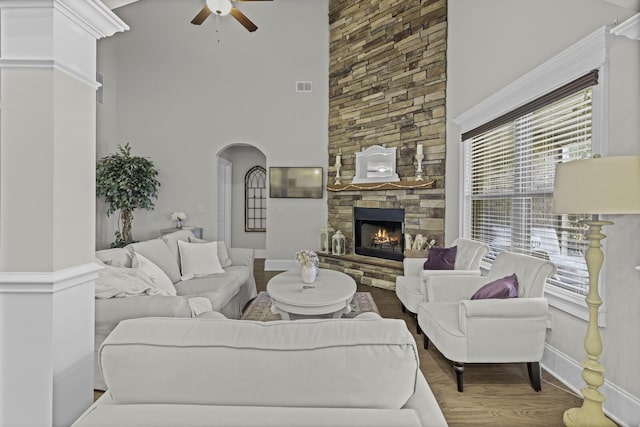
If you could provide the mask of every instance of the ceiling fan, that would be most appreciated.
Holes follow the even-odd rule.
[[[231,0],[206,0],[206,4],[193,19],[191,23],[195,25],[201,25],[208,16],[213,13],[219,16],[230,14],[242,25],[250,32],[253,32],[257,30],[257,26],[238,9],[234,5]],[[271,0],[234,0],[237,1],[273,1]]]

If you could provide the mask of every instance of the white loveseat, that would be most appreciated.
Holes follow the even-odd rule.
[[[106,337],[121,320],[146,317],[191,317],[197,314],[188,303],[195,297],[205,297],[211,304],[211,310],[222,313],[228,318],[239,318],[246,303],[257,295],[255,279],[253,273],[254,249],[230,248],[218,252],[224,273],[182,280],[178,241],[184,242],[197,240],[190,231],[185,230],[166,235],[161,238],[135,243],[125,248],[96,251],[96,257],[107,266],[131,268],[137,253],[142,255],[162,270],[173,284],[176,296],[149,295],[102,299],[95,299],[95,322],[94,389],[105,390],[105,385],[97,364],[98,349]]]
[[[368,313],[353,319],[313,319],[265,322],[209,318],[177,319],[157,318],[135,319],[121,322],[104,342],[99,350],[99,364],[109,389],[71,427],[121,426],[143,426],[308,427],[366,426],[370,427],[439,426],[448,425],[419,367],[419,359],[415,341],[402,319],[387,319]]]

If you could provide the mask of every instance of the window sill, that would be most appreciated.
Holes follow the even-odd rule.
[[[555,286],[547,285],[545,289],[545,294],[550,306],[586,321],[589,321],[589,312],[585,297],[579,294]],[[603,305],[599,306],[598,319],[598,326],[604,328],[606,325],[606,312]]]

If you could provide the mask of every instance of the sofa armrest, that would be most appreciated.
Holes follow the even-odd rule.
[[[448,275],[435,275],[426,277],[425,289],[426,301],[432,302],[449,301],[458,301],[468,299],[483,285],[487,282],[487,278],[483,276],[469,275],[456,275],[450,274]]]
[[[414,276],[418,276],[423,269],[423,266],[427,258],[404,258],[403,263],[404,276],[407,277]]]
[[[156,295],[150,296],[145,295],[122,298],[95,299],[95,320],[96,326],[107,325],[113,325],[112,328],[122,320],[143,317],[191,317],[191,312],[187,297],[177,296],[160,296]]]
[[[255,250],[246,248],[229,248],[228,253],[233,265],[244,265],[249,266],[251,271],[253,271],[254,258],[255,254]]]
[[[416,378],[416,385],[414,394],[407,402],[402,409],[411,409],[415,410],[420,420],[422,427],[445,427],[448,425],[435,397],[426,380],[422,372],[418,372]]]

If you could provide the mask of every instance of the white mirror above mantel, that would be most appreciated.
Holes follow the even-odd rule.
[[[364,183],[397,182],[401,179],[396,172],[396,147],[388,148],[378,145],[374,145],[363,150],[355,154],[356,158],[356,164],[355,175],[352,181],[353,184]]]

